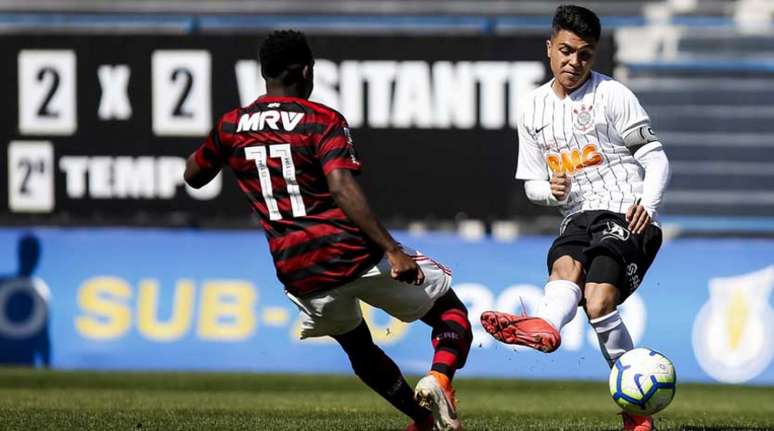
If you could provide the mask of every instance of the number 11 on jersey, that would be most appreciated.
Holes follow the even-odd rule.
[[[293,216],[298,217],[306,215],[306,210],[295,175],[295,168],[292,157],[290,144],[276,144],[268,146],[269,149],[268,156],[274,158],[280,158],[282,165],[282,174],[285,181],[291,204]],[[270,172],[267,162],[267,146],[254,146],[245,148],[245,157],[249,160],[254,160],[258,171],[262,192],[269,214],[270,220],[280,220],[283,218],[274,195],[271,181]]]

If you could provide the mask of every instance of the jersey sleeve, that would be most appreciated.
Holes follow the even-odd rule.
[[[517,168],[515,178],[523,180],[545,180],[549,179],[549,174],[543,154],[535,138],[527,129],[525,120],[528,109],[527,104],[523,104],[521,108],[517,127],[518,135],[518,155]]]
[[[347,169],[359,173],[361,169],[361,164],[357,158],[348,124],[344,118],[337,116],[328,124],[317,143],[317,153],[325,175],[329,174],[332,171],[338,169]]]
[[[218,169],[224,166],[227,156],[227,152],[226,143],[228,139],[224,136],[223,129],[223,125],[229,113],[220,118],[209,134],[202,145],[195,151],[194,155],[197,165],[203,169]]]
[[[650,122],[650,118],[634,93],[624,85],[615,81],[611,81],[608,94],[608,114],[613,126],[620,136],[624,137],[638,128],[644,126],[649,126]]]

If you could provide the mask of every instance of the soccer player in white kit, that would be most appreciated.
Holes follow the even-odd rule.
[[[625,352],[633,348],[633,342],[616,308],[638,287],[661,245],[662,235],[655,218],[669,177],[669,163],[661,144],[650,127],[650,119],[632,92],[619,82],[591,70],[600,33],[599,19],[592,11],[578,6],[560,6],[556,11],[547,48],[553,79],[529,94],[520,106],[518,127],[519,151],[516,179],[524,180],[527,197],[536,204],[558,207],[564,216],[559,235],[548,252],[549,281],[545,286],[543,299],[535,316],[520,316],[494,311],[482,313],[481,320],[484,328],[499,341],[526,346],[545,352],[555,351],[561,343],[560,330],[575,317],[578,305],[583,307],[598,337],[602,352],[610,367]],[[652,417],[623,414],[624,430],[647,431],[653,429]]]

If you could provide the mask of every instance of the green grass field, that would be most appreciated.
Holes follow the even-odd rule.
[[[53,372],[36,370],[0,369],[0,430],[375,430],[404,430],[407,420],[355,379],[347,376],[306,376],[239,374]],[[461,417],[467,430],[617,430],[621,423],[604,383],[460,379],[456,382]],[[774,430],[774,388],[680,384],[674,403],[657,420],[659,430]]]

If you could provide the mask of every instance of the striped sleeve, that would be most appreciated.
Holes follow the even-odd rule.
[[[359,172],[361,168],[361,164],[357,158],[348,125],[343,118],[336,116],[334,119],[325,129],[317,144],[317,152],[325,175],[337,169],[347,169]]]
[[[221,132],[223,123],[225,116],[216,123],[216,124],[207,137],[204,142],[196,151],[194,157],[199,167],[203,169],[220,169],[225,163],[226,157],[224,143],[224,138]]]

